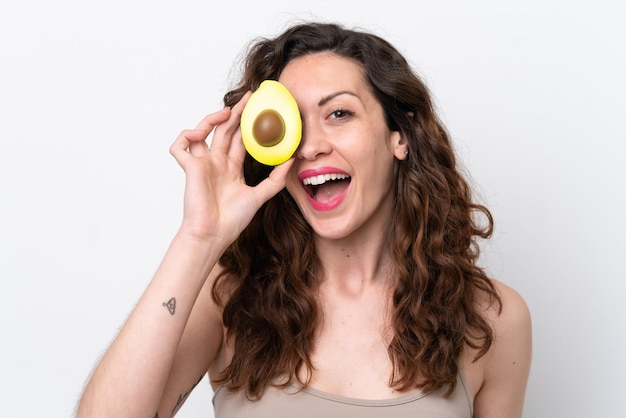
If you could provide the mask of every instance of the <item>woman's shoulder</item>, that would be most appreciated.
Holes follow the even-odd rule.
[[[485,305],[486,318],[489,322],[494,332],[493,342],[487,354],[474,364],[480,371],[481,377],[479,387],[475,388],[476,397],[474,404],[476,414],[484,417],[499,416],[521,416],[521,412],[530,368],[532,347],[531,313],[525,300],[519,292],[510,286],[498,280],[491,281],[502,302],[500,307],[493,303]]]
[[[479,310],[493,330],[493,343],[489,353],[492,356],[500,350],[507,349],[510,345],[515,345],[521,342],[530,342],[531,330],[531,314],[528,306],[524,298],[517,290],[501,281],[494,279],[489,279],[499,299],[499,303],[493,295],[481,295],[478,301]]]
[[[523,296],[516,290],[512,287],[498,280],[490,279],[493,285],[502,302],[500,310],[488,310],[490,318],[497,334],[503,330],[501,328],[509,329],[513,328],[519,331],[530,326],[531,317],[529,308]]]

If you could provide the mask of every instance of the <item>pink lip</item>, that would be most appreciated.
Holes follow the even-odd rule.
[[[333,199],[328,202],[323,204],[314,200],[307,192],[306,196],[309,202],[314,209],[318,211],[329,211],[334,209],[342,203],[346,196],[349,189],[349,185],[342,193]]]
[[[321,203],[313,199],[309,194],[305,192],[305,195],[313,208],[318,211],[329,211],[334,209],[340,205],[344,200],[350,188],[350,184],[344,191],[333,199],[325,203]],[[303,171],[299,173],[298,178],[301,184],[304,179],[310,177],[328,174],[349,174],[344,171],[336,168],[328,167],[319,167],[321,168],[303,170]]]

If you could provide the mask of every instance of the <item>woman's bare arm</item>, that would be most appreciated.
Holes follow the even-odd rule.
[[[205,283],[197,299],[176,352],[172,368],[158,408],[159,417],[172,417],[182,406],[191,392],[205,375],[216,358],[221,348],[223,329],[221,318],[221,310],[214,302],[212,295],[212,288],[217,268]]]
[[[101,360],[86,387],[78,408],[77,417],[153,417],[159,405],[173,367],[181,340],[197,296],[210,269],[216,261],[218,250],[212,258],[205,255],[206,245],[178,235],[173,241],[158,271],[118,335]],[[207,350],[214,353],[221,343],[221,332],[212,332]],[[213,331],[214,325],[207,328]],[[196,260],[204,260],[201,264]]]
[[[206,289],[212,285],[213,278],[210,274],[224,250],[248,224],[260,206],[285,187],[285,177],[292,162],[276,167],[268,178],[255,187],[247,186],[243,178],[243,164],[245,152],[239,131],[239,120],[249,94],[231,109],[227,108],[208,116],[193,130],[183,131],[171,147],[171,152],[186,174],[183,221],[153,278],[121,330],[97,366],[86,387],[77,409],[77,418],[90,417],[154,417],[158,408],[170,408],[173,394],[190,379],[197,381],[198,375],[207,369],[221,344],[222,333],[215,311],[205,319],[208,323],[199,325],[198,316],[191,312],[200,294],[202,303],[196,309],[198,315],[204,310],[216,310],[206,299]],[[195,366],[180,362],[187,350],[195,352],[204,344],[207,355]],[[211,147],[205,140],[213,132]]]
[[[494,282],[502,298],[503,304],[502,314],[493,317],[495,332],[495,339],[494,344],[485,358],[480,360],[484,363],[483,374],[483,383],[474,400],[474,418],[522,418],[526,387],[530,370],[532,346],[531,318],[527,305],[520,295],[512,289],[499,282]]]

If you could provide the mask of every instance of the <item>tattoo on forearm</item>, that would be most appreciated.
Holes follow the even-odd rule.
[[[200,378],[192,387],[188,392],[184,394],[180,394],[174,407],[172,411],[172,416],[174,416],[178,411],[189,396],[193,390],[200,382],[202,380],[203,376],[200,377]]]
[[[164,302],[162,305],[168,309],[171,315],[173,315],[175,314],[176,304],[176,299],[172,297],[168,302]]]

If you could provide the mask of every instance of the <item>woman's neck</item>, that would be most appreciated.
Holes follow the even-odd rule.
[[[339,291],[349,294],[358,295],[372,283],[388,282],[392,271],[391,257],[386,240],[386,234],[381,234],[374,239],[365,239],[361,237],[351,237],[341,240],[332,240],[316,239],[316,250],[321,262],[321,278],[323,282]]]

